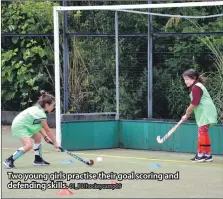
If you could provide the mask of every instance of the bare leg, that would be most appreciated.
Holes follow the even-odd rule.
[[[41,134],[39,133],[37,133],[33,135],[32,138],[34,141],[34,148],[33,146],[34,150],[35,155],[37,155],[41,157],[42,157],[42,153],[41,138]]]
[[[32,142],[30,138],[20,138],[20,140],[23,144],[24,146],[19,148],[18,150],[7,159],[6,160],[4,163],[7,168],[12,168],[16,167],[14,165],[14,161],[21,157],[23,155],[32,148]]]
[[[44,160],[43,160],[42,156],[42,152],[41,137],[42,137],[40,133],[39,132],[35,134],[32,137],[32,138],[34,141],[34,147],[35,159],[33,164],[36,166],[41,166],[47,165],[51,164],[49,163]]]

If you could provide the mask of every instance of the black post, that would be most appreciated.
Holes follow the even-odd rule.
[[[68,44],[67,31],[67,11],[64,11],[63,14],[63,57],[64,79],[64,109],[63,109],[65,114],[68,110],[68,69],[69,49]],[[67,0],[64,0],[63,2],[63,6],[67,6]]]
[[[147,98],[148,106],[148,111],[147,115],[148,118],[152,118],[153,111],[152,108],[153,104],[152,91],[153,78],[152,61],[152,15],[148,15],[148,56],[147,54],[148,58],[148,100]],[[152,0],[148,0],[148,4],[152,4]],[[150,8],[149,11],[150,13]]]

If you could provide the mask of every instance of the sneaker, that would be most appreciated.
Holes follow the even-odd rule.
[[[210,157],[205,156],[205,162],[212,162],[213,160],[212,155],[208,156]]]
[[[8,169],[15,168],[14,164],[14,160],[11,158],[7,158],[9,159],[6,159],[3,163]]]
[[[41,158],[40,156],[36,155],[35,154],[35,159],[33,163],[33,165],[38,166],[46,166],[51,164]]]
[[[192,162],[204,162],[206,157],[205,156],[199,157],[198,158],[197,153],[194,158],[191,159]]]

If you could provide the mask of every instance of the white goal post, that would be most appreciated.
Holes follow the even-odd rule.
[[[55,89],[56,109],[55,107],[56,113],[56,139],[59,145],[61,145],[61,103],[60,96],[61,98],[60,91],[60,58],[59,53],[60,55],[59,48],[59,12],[62,11],[67,11],[88,10],[102,10],[119,11],[133,9],[147,9],[151,8],[152,9],[159,8],[188,7],[195,7],[212,6],[216,6],[223,5],[223,1],[208,1],[204,2],[192,2],[176,3],[172,3],[150,4],[146,4],[124,5],[116,5],[94,6],[54,6],[53,10],[54,22],[54,53],[55,75]],[[119,107],[117,107],[117,114],[119,111]],[[117,32],[116,34],[116,39],[117,37]],[[116,78],[117,76],[119,74],[116,74]],[[141,13],[137,11],[139,14]],[[116,71],[117,73],[117,69],[116,67]]]

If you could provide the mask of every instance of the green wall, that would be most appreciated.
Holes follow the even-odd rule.
[[[197,149],[197,128],[196,124],[192,123],[183,123],[171,137],[162,144],[157,143],[156,138],[158,136],[164,136],[176,123],[165,122],[161,121],[136,121],[122,120],[120,121],[86,121],[64,122],[62,124],[62,146],[68,150],[106,149],[121,147],[119,148],[137,149],[169,151],[182,152],[190,152],[195,153]],[[211,128],[209,132],[212,144],[212,154],[223,154],[223,125],[217,125]]]
[[[116,121],[76,121],[74,122],[62,122],[61,126],[62,132],[62,145],[65,149],[70,150],[75,150],[96,149],[117,148],[118,146],[118,125]]]
[[[176,123],[163,122],[151,121],[120,121],[119,126],[120,124],[120,147],[124,148],[135,149],[159,150],[163,151],[190,152],[195,153],[197,150],[197,128],[196,124],[190,123],[183,123],[175,132],[171,137],[162,144],[157,143],[156,139],[157,135],[163,137]],[[214,127],[210,128],[209,134],[211,139],[212,149],[212,154],[223,154],[223,125],[217,125]]]

